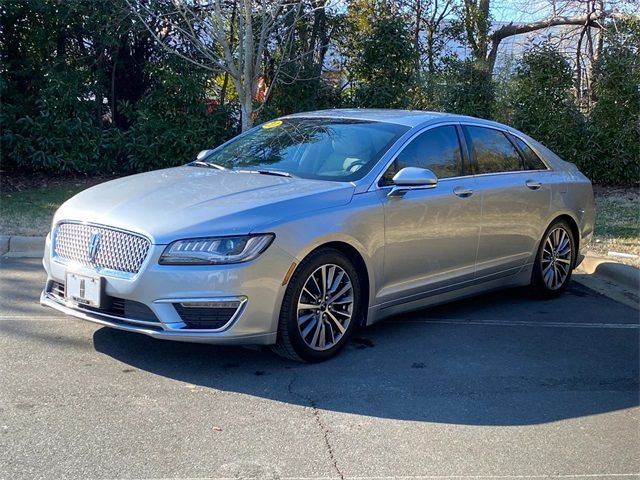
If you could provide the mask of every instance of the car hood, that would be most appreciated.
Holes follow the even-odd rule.
[[[247,234],[286,219],[298,217],[312,211],[335,207],[349,203],[355,190],[353,184],[284,177],[245,172],[226,171],[185,166],[135,175],[107,182],[85,190],[64,203],[55,215],[54,223],[66,220],[96,223],[141,233],[147,236],[156,244],[165,244],[180,238],[220,235]]]

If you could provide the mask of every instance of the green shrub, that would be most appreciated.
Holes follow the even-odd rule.
[[[515,74],[511,82],[508,104],[510,109],[509,116],[512,125],[535,138],[566,160],[580,165],[585,146],[585,129],[584,120],[572,96],[572,70],[566,58],[557,49],[545,45],[534,47],[525,52],[521,60],[517,65]]]
[[[202,73],[195,75],[182,75],[165,68],[153,71],[154,85],[135,106],[124,104],[120,106],[131,122],[131,128],[124,133],[124,152],[123,169],[127,171],[143,171],[183,164],[195,158],[199,151],[216,146],[237,133],[231,112],[226,108],[213,106],[207,103],[206,90],[206,76]]]
[[[495,97],[495,87],[489,72],[479,67],[472,60],[451,60],[440,76],[437,88],[437,96],[440,109],[447,112],[489,119],[493,118],[493,105]]]
[[[329,82],[322,78],[311,78],[293,81],[281,80],[275,86],[269,101],[260,112],[258,121],[265,121],[276,117],[299,112],[309,111],[339,107],[341,101],[338,89],[332,86]]]
[[[370,108],[408,108],[412,102],[412,96],[416,88],[416,57],[417,53],[406,22],[402,16],[393,13],[386,7],[382,7],[375,15],[370,13],[363,25],[354,25],[348,40],[348,50],[351,54],[348,62],[350,88],[345,90],[346,102],[354,106]]]
[[[87,173],[111,168],[115,164],[112,160],[101,155],[102,131],[93,123],[92,112],[96,110],[95,101],[90,98],[90,94],[83,85],[81,74],[67,69],[49,72],[45,86],[35,102],[37,114],[21,116],[19,106],[8,106],[3,109],[3,132],[2,136],[3,166],[65,173],[72,172]]]
[[[615,184],[637,184],[640,180],[640,62],[638,58],[640,41],[624,42],[622,38],[609,36],[607,40],[608,44],[595,66],[594,89],[597,100],[589,122],[589,146],[581,166],[587,175],[598,183]]]

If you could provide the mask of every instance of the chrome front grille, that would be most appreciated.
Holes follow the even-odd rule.
[[[146,257],[150,247],[150,241],[142,236],[110,228],[87,224],[71,223],[61,223],[56,227],[54,243],[54,256],[64,262],[75,263],[86,266],[134,274],[139,271]]]

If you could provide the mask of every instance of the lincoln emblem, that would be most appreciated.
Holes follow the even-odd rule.
[[[99,232],[92,232],[92,233],[89,239],[88,248],[88,258],[89,262],[93,262],[98,252],[101,235]]]

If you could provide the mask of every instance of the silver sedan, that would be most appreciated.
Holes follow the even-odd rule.
[[[594,203],[591,183],[578,169],[526,135],[508,126],[475,118],[432,112],[357,109],[320,111],[283,117],[256,127],[213,150],[204,150],[188,165],[121,178],[91,188],[70,199],[57,212],[45,247],[44,264],[48,277],[40,302],[64,313],[102,325],[163,339],[221,344],[271,345],[276,352],[294,360],[320,361],[337,354],[357,327],[369,325],[391,315],[500,288],[529,285],[543,298],[557,295],[564,291],[592,236],[594,225]]]

